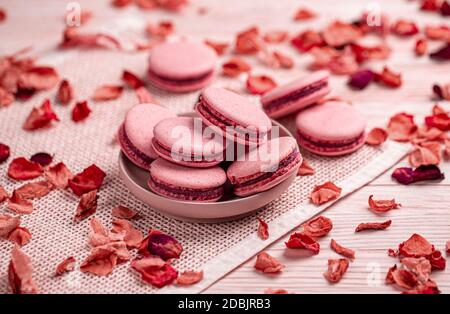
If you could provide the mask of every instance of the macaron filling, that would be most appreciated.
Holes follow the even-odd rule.
[[[181,78],[167,77],[169,76],[160,75],[154,72],[150,69],[149,68],[148,72],[150,76],[155,78],[161,82],[165,84],[180,86],[183,86],[190,85],[202,82],[206,80],[213,75],[214,70],[209,71],[205,73],[191,77]]]
[[[302,158],[300,152],[296,149],[295,149],[279,163],[277,171],[271,172],[261,172],[250,176],[238,178],[232,178],[232,183],[236,185],[234,185],[234,191],[244,190],[256,186],[260,185],[264,185],[285,174],[294,167],[300,162]]]
[[[144,153],[135,146],[134,146],[127,135],[124,124],[122,125],[119,130],[119,134],[118,135],[120,139],[121,145],[125,145],[124,150],[127,154],[131,154],[136,158],[142,160],[145,164],[150,164],[153,160],[154,159]]]
[[[275,99],[263,105],[265,111],[269,113],[272,111],[278,110],[283,107],[302,98],[309,96],[318,91],[327,87],[328,85],[328,80],[324,79],[297,90]]]
[[[216,200],[222,197],[224,190],[223,186],[216,187],[212,188],[202,189],[195,189],[176,186],[166,183],[160,181],[156,179],[150,175],[148,183],[151,189],[158,193],[158,194],[173,198],[191,201],[203,201]]]
[[[312,150],[322,152],[333,152],[345,151],[361,145],[361,143],[365,141],[366,133],[362,132],[358,137],[346,140],[334,141],[330,141],[318,140],[301,133],[297,132],[302,145],[306,148],[310,148]]]
[[[234,131],[233,136],[236,136],[246,141],[258,143],[264,140],[268,132],[258,130],[257,127],[247,127],[240,125],[234,121],[224,116],[220,113],[212,108],[205,100],[201,95],[196,106],[197,111],[206,119],[213,125],[219,126],[221,130],[225,132],[225,133],[231,129]]]

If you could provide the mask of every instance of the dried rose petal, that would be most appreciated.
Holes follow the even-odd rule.
[[[336,56],[337,57],[332,58],[330,62],[326,65],[329,70],[333,73],[339,75],[346,75],[351,74],[357,71],[359,67],[356,58],[351,49],[346,48]]]
[[[9,235],[9,240],[21,247],[25,245],[30,241],[32,236],[30,231],[27,228],[23,227],[16,227]]]
[[[414,22],[402,19],[399,19],[392,27],[392,32],[397,35],[405,37],[410,36],[417,34],[419,30],[417,26]]]
[[[349,81],[348,80],[348,85],[356,89],[361,90],[367,87],[373,79],[374,76],[372,71],[366,69],[365,71],[364,69],[356,72],[351,75]]]
[[[77,102],[72,110],[72,120],[77,123],[78,122],[80,122],[86,119],[90,114],[92,110],[89,108],[88,103],[87,101],[80,101],[82,102]]]
[[[397,209],[402,206],[401,205],[400,203],[395,203],[395,199],[387,200],[375,200],[373,199],[373,195],[370,195],[368,200],[369,206],[370,209],[377,213],[384,213],[389,211],[393,209]]]
[[[203,279],[203,271],[198,271],[200,272],[194,271],[185,271],[178,276],[177,280],[177,284],[186,286],[187,285],[191,285],[195,284],[199,282]]]
[[[443,85],[442,86],[437,84],[433,85],[433,91],[438,98],[439,99],[441,99],[450,100],[450,83]],[[433,112],[434,115],[445,113],[445,111],[441,111],[443,112]]]
[[[6,90],[2,87],[0,85],[0,108],[9,106],[10,104],[14,102],[15,98],[14,94]]]
[[[264,291],[265,294],[289,294],[289,292],[287,290],[283,289],[273,289],[269,288]]]
[[[415,288],[418,283],[418,280],[416,276],[411,272],[407,270],[403,269],[396,269],[392,271],[391,270],[391,274],[393,282],[400,287],[409,290]]]
[[[335,283],[339,282],[347,271],[347,270],[349,266],[349,261],[346,259],[329,259],[328,262],[328,268],[327,272],[324,273],[324,277],[331,283]]]
[[[204,42],[206,45],[214,49],[219,56],[223,55],[228,48],[229,46],[229,44],[225,42],[219,42],[207,39]]]
[[[375,81],[380,83],[384,85],[385,86],[392,88],[397,88],[401,87],[402,83],[402,78],[401,74],[397,73],[394,72],[387,67],[385,65],[382,72],[380,73],[375,73],[375,78],[374,76]]]
[[[112,209],[112,216],[121,219],[133,219],[137,214],[137,212],[129,208],[122,205],[118,205]]]
[[[422,0],[420,10],[425,11],[430,11],[435,12],[439,10],[440,6],[439,4],[440,0]]]
[[[113,6],[118,8],[122,8],[127,6],[133,2],[133,0],[112,0],[111,2],[111,6],[112,4]]]
[[[99,276],[105,276],[111,273],[114,269],[117,264],[118,258],[116,252],[117,251],[110,247],[97,247],[92,250],[90,255],[84,260],[80,266],[80,271],[84,273],[90,273]]]
[[[35,162],[30,161],[23,157],[20,157],[13,160],[10,164],[8,170],[8,176],[13,179],[18,180],[27,180],[36,178],[42,175],[43,169],[41,165]]]
[[[393,277],[392,274],[396,269],[397,271],[397,265],[393,265],[395,266],[390,267],[386,275],[385,282],[385,283],[389,285],[390,284],[394,284],[395,282]]]
[[[79,221],[84,219],[94,214],[97,208],[97,201],[99,196],[97,194],[97,190],[94,190],[82,195],[76,210],[75,219],[75,220]]]
[[[8,194],[6,190],[0,185],[0,204],[4,202],[8,197]]]
[[[412,138],[417,130],[417,126],[414,121],[414,116],[403,112],[397,114],[390,118],[388,125],[387,131],[390,139],[397,141],[403,142],[408,141]]]
[[[0,214],[0,237],[6,237],[15,229],[20,226],[20,217],[18,216],[13,216],[5,214]]]
[[[268,224],[264,221],[262,219],[258,218],[259,223],[257,233],[259,237],[263,240],[265,240],[269,238],[269,231]]]
[[[27,118],[23,126],[23,129],[28,130],[34,130],[42,128],[49,127],[52,121],[59,121],[58,116],[54,113],[49,99],[45,99],[40,107],[34,107]]]
[[[417,258],[422,257],[426,257],[432,254],[434,250],[434,246],[421,236],[417,234],[413,234],[408,240],[404,242],[399,245],[399,254],[405,257],[412,257]]]
[[[314,18],[318,15],[316,13],[307,8],[299,8],[293,17],[294,21],[300,21],[309,20]]]
[[[165,260],[175,258],[179,258],[183,250],[182,246],[176,239],[169,235],[165,234],[158,230],[150,230],[149,235],[143,240],[138,252],[144,255],[148,255],[148,253],[158,256]]]
[[[39,164],[44,167],[49,165],[53,161],[53,157],[50,154],[43,152],[39,153],[37,153],[33,155],[30,159],[33,162],[35,162]]]
[[[296,232],[296,233],[291,234],[289,239],[288,242],[285,242],[286,247],[293,249],[305,249],[311,252],[315,255],[319,254],[320,250],[320,244],[310,237],[305,234]]]
[[[237,57],[234,57],[222,65],[222,70],[224,75],[231,77],[235,77],[240,75],[240,74],[245,72],[249,72],[251,69],[250,65],[241,58]]]
[[[73,89],[68,80],[65,79],[61,81],[57,94],[56,99],[60,104],[65,105],[69,104],[72,100],[74,96],[74,94]]]
[[[265,75],[253,76],[250,75],[247,80],[246,86],[248,91],[253,94],[260,95],[261,95],[269,91],[277,86],[276,82],[271,78],[270,77]]]
[[[302,225],[302,233],[310,237],[314,237],[314,238],[326,236],[332,229],[333,228],[333,224],[331,220],[330,219],[323,216],[319,216],[317,217],[312,219]]]
[[[300,167],[299,168],[297,175],[302,176],[313,175],[315,174],[315,170],[310,166],[308,162],[304,159]]]
[[[143,281],[156,287],[161,288],[167,285],[172,283],[178,276],[178,272],[172,266],[165,262],[161,258],[152,256],[150,257],[146,257],[134,259],[131,263],[131,267],[135,270],[140,274]]]
[[[264,34],[263,38],[265,42],[273,44],[285,42],[290,34],[286,31],[271,31]]]
[[[33,211],[33,204],[29,201],[25,199],[20,198],[17,194],[17,193],[13,192],[13,195],[8,199],[7,204],[8,209],[18,214],[31,214]]]
[[[53,88],[58,83],[59,79],[58,74],[54,68],[48,67],[37,66],[29,69],[21,73],[20,77],[19,86],[21,89],[28,90],[47,90]]]
[[[273,54],[273,56],[277,61],[280,67],[285,69],[289,69],[293,68],[294,64],[294,60],[290,57],[278,51],[274,51]]]
[[[330,248],[336,252],[336,253],[353,260],[355,257],[355,252],[352,250],[348,248],[346,248],[337,243],[334,239],[331,239]]]
[[[117,245],[116,248],[121,250],[120,251],[121,258],[126,259],[126,255],[128,255],[128,251],[126,245],[124,241],[126,230],[119,233],[108,232],[101,222],[98,218],[92,218],[90,221],[91,230],[89,234],[89,244],[94,247],[98,247],[112,244]],[[122,243],[123,245],[124,252],[122,252]]]
[[[114,219],[112,223],[113,227],[112,228],[112,232],[117,234],[124,233],[125,235],[123,240],[126,244],[129,249],[135,248],[139,248],[143,240],[143,236],[141,231],[137,229],[134,228],[132,224],[128,221],[124,219]]]
[[[382,144],[387,140],[388,136],[388,134],[384,129],[380,128],[374,128],[367,134],[366,143],[367,144],[373,146],[378,146]]]
[[[401,264],[414,274],[416,275],[418,280],[421,284],[425,284],[429,282],[432,270],[432,266],[430,262],[430,261],[423,257],[419,258],[402,258],[401,260]]]
[[[235,45],[235,49],[237,53],[246,54],[253,54],[259,51],[261,47],[259,31],[257,27],[252,27],[237,34],[236,39]]]
[[[165,38],[171,34],[172,34],[175,28],[172,22],[170,21],[160,21],[159,23],[155,25],[152,23],[148,23],[146,27],[145,28],[147,35],[161,38]]]
[[[53,188],[52,184],[50,182],[46,181],[38,181],[40,182],[35,182],[26,184],[20,187],[15,190],[16,196],[22,199],[29,199],[40,198],[47,195]]]
[[[33,270],[30,258],[16,245],[11,252],[11,260],[9,264],[8,271],[8,280],[13,294],[38,294],[38,288],[33,279],[32,274]]]
[[[315,47],[322,47],[326,44],[325,43],[321,34],[317,32],[310,30],[306,30],[291,39],[291,44],[300,52],[306,52],[310,50]]]
[[[435,250],[428,258],[428,259],[430,262],[433,270],[445,270],[446,266],[446,261],[441,252],[437,250]]]
[[[100,168],[93,164],[69,180],[69,186],[76,195],[80,196],[86,193],[94,190],[98,190],[101,186],[106,175]]]
[[[436,60],[441,61],[450,60],[450,44],[448,43],[434,52],[430,54],[430,58]]]
[[[7,15],[6,11],[2,8],[0,8],[0,23],[6,20],[7,16]]]
[[[258,254],[257,253],[257,258],[255,263],[254,268],[263,272],[264,273],[277,273],[281,272],[284,268],[285,266],[278,261],[278,260],[267,253],[266,252],[262,252]]]
[[[114,37],[108,34],[96,33],[79,33],[79,29],[72,27],[67,27],[63,33],[63,40],[58,46],[63,49],[74,48],[87,48],[85,49],[94,48],[102,48],[117,49],[121,49],[121,45],[119,41]]]
[[[440,163],[442,157],[441,154],[441,144],[437,142],[424,142],[415,146],[414,150],[409,154],[409,161],[412,166],[417,167],[424,165],[436,165]]]
[[[447,241],[446,244],[446,253],[449,254],[450,254],[450,241]]]
[[[388,228],[389,228],[392,223],[392,221],[391,220],[387,220],[387,221],[379,223],[377,222],[363,223],[359,224],[355,230],[355,232],[359,232],[367,230],[384,230]]]
[[[123,90],[123,86],[115,85],[103,85],[99,87],[94,91],[92,98],[92,99],[96,101],[105,101],[114,100],[118,98],[122,95]]]
[[[350,24],[340,21],[335,21],[331,24],[326,28],[325,28],[322,34],[323,38],[328,45],[334,47],[340,47],[354,42],[362,37],[362,33],[360,29],[354,25]]]
[[[74,257],[72,256],[67,258],[63,261],[56,267],[55,276],[61,276],[65,273],[73,271],[75,268],[75,263],[76,261]]]
[[[336,186],[333,182],[327,182],[321,185],[315,186],[310,196],[311,202],[316,205],[321,205],[328,202],[336,199],[340,196],[342,189]]]
[[[444,175],[437,166],[433,165],[429,165],[425,166],[421,166],[415,169],[413,173],[414,181],[414,182],[426,180],[442,180],[444,179]]]
[[[358,63],[362,63],[366,61],[373,60],[385,60],[390,56],[391,52],[391,48],[387,44],[383,43],[377,45],[371,46],[366,46],[359,44],[354,43],[350,45],[352,51],[355,56]]]
[[[45,170],[44,175],[49,182],[54,186],[59,189],[63,189],[67,188],[69,182],[73,177],[73,175],[63,162],[60,162],[54,166],[49,168]]]
[[[425,34],[429,39],[434,40],[439,40],[446,41],[446,42],[450,41],[450,27],[446,25],[442,24],[443,25],[431,26],[426,26],[425,29]]]
[[[124,70],[122,75],[122,79],[125,84],[129,87],[133,89],[137,89],[141,87],[145,86],[145,82],[141,79],[135,74],[127,70]]]
[[[8,146],[4,144],[0,143],[0,164],[4,162],[9,158],[10,154],[10,150],[9,146]]]
[[[438,114],[434,114],[431,116],[427,116],[425,119],[425,124],[430,128],[436,128],[443,131],[449,131],[450,129],[450,115],[446,113],[440,113]]]
[[[444,1],[441,6],[440,11],[442,16],[450,16],[450,3],[448,1]]]

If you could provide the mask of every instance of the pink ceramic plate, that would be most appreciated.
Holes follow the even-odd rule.
[[[140,200],[165,215],[181,220],[206,223],[213,223],[234,220],[250,214],[278,198],[281,194],[285,192],[295,179],[297,171],[280,184],[267,191],[246,197],[236,197],[231,192],[231,187],[226,187],[226,191],[223,200],[211,203],[203,203],[183,201],[168,199],[151,192],[147,186],[147,182],[149,176],[148,172],[136,166],[126,158],[124,154],[120,152],[119,159],[119,171],[124,183],[133,195]],[[279,126],[280,130],[280,136],[292,136],[292,134],[282,125],[272,120],[272,126]],[[186,116],[193,116],[193,114],[186,114]]]

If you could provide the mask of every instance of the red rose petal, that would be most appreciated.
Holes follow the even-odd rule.
[[[335,283],[339,282],[347,271],[347,270],[349,266],[349,261],[346,259],[329,259],[328,262],[328,268],[327,272],[324,273],[324,277],[331,283]]]
[[[265,292],[263,293],[268,294],[289,294],[289,292],[287,290],[283,289],[273,289],[269,288],[263,291]]]
[[[25,245],[30,241],[32,236],[30,231],[27,228],[23,227],[18,227],[12,231],[9,235],[9,240],[21,247]]]
[[[94,214],[97,208],[97,201],[98,199],[97,190],[94,190],[82,195],[76,210],[75,219],[75,220],[79,221],[84,219]]]
[[[50,182],[46,181],[38,181],[40,182],[35,182],[26,184],[18,188],[13,192],[15,192],[17,197],[23,199],[29,199],[40,198],[47,195],[53,188],[52,184]]]
[[[172,283],[178,276],[178,272],[172,266],[165,262],[159,257],[144,257],[135,259],[131,263],[131,267],[135,270],[140,274],[143,281],[156,287],[161,288],[167,285]]]
[[[418,280],[416,276],[411,272],[407,270],[403,269],[396,269],[391,272],[392,279],[395,284],[402,288],[409,290],[415,288],[418,283]]]
[[[72,256],[67,258],[59,264],[58,265],[55,272],[55,276],[61,276],[66,273],[69,272],[73,271],[75,268],[75,263],[76,261],[74,257]]]
[[[139,253],[146,256],[150,254],[156,255],[160,257],[165,260],[175,258],[179,258],[183,250],[182,246],[176,239],[169,235],[165,234],[158,230],[150,230],[148,236],[143,240],[139,249]]]
[[[255,263],[254,268],[263,272],[264,273],[277,273],[281,272],[284,268],[285,266],[282,264],[275,258],[271,256],[267,253],[266,252],[262,252],[258,254],[257,253],[257,258]]]
[[[446,44],[437,50],[430,54],[430,58],[439,61],[443,61],[450,60],[450,43],[448,43]]]
[[[393,265],[395,266],[390,267],[386,275],[385,282],[388,285],[393,284],[395,283],[394,279],[392,275],[393,272],[397,270],[397,265]]]
[[[373,199],[373,195],[370,195],[368,200],[369,206],[370,209],[377,213],[384,213],[389,211],[393,209],[397,209],[402,206],[401,205],[400,203],[395,203],[395,199],[387,200],[375,200]]]
[[[293,67],[294,65],[294,60],[290,57],[278,51],[275,51],[271,53],[261,53],[260,58],[264,64],[272,68],[280,68],[289,69]]]
[[[385,86],[392,88],[397,88],[401,87],[402,83],[402,78],[401,74],[395,73],[388,68],[389,67],[384,67],[382,72],[380,74],[376,73],[375,74],[375,81],[380,83],[384,85]]]
[[[91,113],[91,109],[89,108],[88,103],[87,101],[80,101],[82,102],[77,102],[72,110],[72,120],[77,123],[82,121],[86,119],[90,114]]]
[[[401,264],[414,274],[416,275],[419,282],[423,284],[428,282],[430,279],[431,274],[432,270],[432,265],[429,260],[423,257],[419,258],[402,258],[401,260]]]
[[[310,30],[306,30],[291,39],[291,44],[300,52],[306,52],[310,50],[315,47],[322,47],[326,44],[325,43],[321,34],[317,32]]]
[[[321,205],[328,202],[336,199],[340,196],[342,189],[336,186],[333,182],[327,182],[323,184],[318,186],[315,186],[310,196],[311,202],[316,205]]]
[[[175,27],[171,21],[160,21],[158,24],[148,23],[145,28],[146,33],[150,36],[162,38],[165,38],[174,32]]]
[[[252,27],[237,34],[236,38],[235,47],[235,52],[243,54],[254,54],[261,49],[261,41],[259,31],[257,27]]]
[[[352,250],[348,248],[346,248],[337,243],[334,239],[331,239],[330,248],[336,252],[336,253],[353,260],[355,257],[355,252]]]
[[[399,254],[405,257],[412,257],[417,258],[422,257],[426,257],[432,254],[434,250],[434,246],[421,236],[417,234],[413,234],[408,240],[404,242],[399,245]]]
[[[300,233],[296,232],[296,233],[291,234],[289,239],[288,242],[285,242],[286,247],[293,249],[304,249],[309,251],[313,254],[315,255],[319,254],[320,250],[320,244],[310,237],[305,234]]]
[[[384,60],[389,57],[391,53],[391,49],[388,45],[384,43],[372,46],[365,46],[358,44],[354,43],[350,45],[352,51],[355,55],[357,62],[360,63],[371,60]]]
[[[222,70],[224,75],[231,77],[235,77],[245,72],[249,72],[251,69],[250,65],[241,58],[237,57],[234,57],[222,65]]]
[[[362,33],[360,29],[355,26],[351,24],[345,23],[341,21],[335,21],[325,28],[322,34],[324,40],[329,46],[336,47],[340,47],[354,42],[362,37]]]
[[[302,176],[313,175],[315,174],[315,170],[310,166],[308,162],[304,159],[300,167],[299,168],[297,175]]]
[[[333,228],[333,224],[331,220],[330,219],[323,216],[319,216],[317,217],[312,219],[302,225],[302,233],[310,237],[316,238],[319,237],[323,237],[327,235],[332,229]]]
[[[439,99],[441,99],[450,100],[450,83],[443,85],[439,85],[437,84],[433,85],[433,91]],[[443,112],[433,112],[434,115],[445,113],[445,111],[441,111]]]
[[[100,168],[93,164],[69,180],[69,186],[76,195],[80,196],[86,193],[94,190],[98,190],[101,186],[106,175]]]
[[[13,294],[36,294],[39,292],[37,286],[34,281],[32,277],[33,270],[30,258],[18,247],[16,245],[11,252],[11,260],[9,264],[8,271],[8,280]]]
[[[59,79],[58,74],[54,68],[48,67],[37,66],[29,69],[21,73],[20,77],[19,88],[27,90],[47,90],[53,88],[58,83]]]
[[[384,230],[388,228],[389,228],[393,221],[389,220],[384,222],[379,223],[377,222],[363,223],[359,224],[355,230],[355,232],[359,232],[367,230]]]
[[[352,87],[359,90],[365,89],[370,83],[373,79],[374,75],[372,71],[370,70],[363,70],[365,69],[357,71],[352,74],[351,74],[350,78],[347,84]]]
[[[8,146],[4,144],[0,143],[0,164],[4,162],[9,158],[10,154],[10,150],[9,146]]]
[[[133,2],[133,0],[112,0],[111,2],[111,6],[112,4],[113,6],[118,8],[122,8],[127,6]]]
[[[35,162],[30,161],[23,157],[20,157],[13,160],[10,164],[8,170],[8,176],[13,179],[18,180],[27,180],[36,178],[42,175],[43,169],[41,165]]]
[[[214,49],[219,56],[222,56],[228,48],[229,46],[229,44],[225,42],[219,42],[207,39],[203,43]]]
[[[436,128],[443,131],[449,131],[450,129],[450,114],[444,111],[440,110],[434,110],[433,115],[431,116],[427,116],[425,119],[425,124],[430,128]],[[442,98],[449,96],[447,94],[446,96],[447,90],[446,89],[442,89]],[[435,108],[437,107],[439,106],[435,106]]]
[[[425,142],[415,146],[414,150],[409,154],[409,161],[412,166],[417,167],[424,165],[436,165],[440,163],[441,159],[441,147],[440,143],[436,142]]]
[[[96,101],[105,101],[114,100],[118,98],[122,95],[123,90],[123,86],[115,85],[102,85],[95,90],[92,99]]]
[[[78,29],[73,27],[69,27],[64,30],[63,35],[63,40],[58,46],[63,49],[74,48],[85,48],[87,49],[94,48],[122,49],[120,42],[116,38],[112,36],[107,34],[97,33],[79,33]]]
[[[0,214],[0,237],[6,237],[15,229],[20,226],[20,217],[18,216],[13,216],[5,214]]]
[[[448,1],[444,1],[441,6],[440,11],[442,16],[450,16],[450,3]]]
[[[27,118],[23,126],[23,129],[28,130],[34,130],[50,126],[52,121],[59,121],[58,116],[54,113],[49,99],[45,99],[40,107],[34,107]]]
[[[303,21],[312,19],[316,17],[317,15],[316,13],[307,8],[299,8],[293,17],[294,21]]]
[[[258,229],[257,233],[259,237],[263,240],[265,240],[269,238],[269,231],[268,224],[264,221],[262,219],[258,218],[259,223],[258,228]]]
[[[8,194],[4,188],[0,185],[0,204],[4,202],[8,197]]]
[[[369,145],[374,146],[378,146],[382,144],[387,140],[388,136],[388,134],[384,129],[380,128],[373,128],[368,134],[366,139],[366,143]]]
[[[450,241],[447,241],[446,244],[446,253],[449,254],[450,254]]]
[[[133,227],[132,222],[131,224],[128,220],[122,219],[114,219],[112,223],[113,227],[112,228],[112,232],[118,234],[123,233],[125,234],[124,239],[123,239],[129,249],[135,248],[139,248],[143,240],[143,236],[141,231]]]
[[[133,219],[137,214],[137,212],[129,208],[122,205],[118,205],[112,209],[112,216],[116,218],[123,219]]]
[[[277,85],[273,79],[269,77],[264,75],[259,75],[261,76],[249,76],[246,83],[247,89],[250,93],[254,94],[261,95],[269,91],[277,86]]]
[[[59,86],[57,94],[56,99],[60,104],[65,105],[69,104],[72,100],[74,96],[74,94],[73,89],[68,80],[64,79],[65,80],[62,80]]]
[[[426,26],[425,29],[425,34],[429,39],[434,40],[440,40],[448,42],[450,41],[450,27],[442,24],[443,25],[433,26]]]
[[[73,175],[63,162],[60,162],[54,166],[47,169],[45,171],[44,175],[51,184],[57,188],[62,189],[68,188],[67,187],[69,182],[73,177]]]
[[[417,34],[419,30],[417,26],[414,22],[408,20],[400,19],[393,25],[392,30],[392,32],[397,35],[405,37],[410,36]]]
[[[414,116],[403,112],[397,114],[390,118],[387,130],[390,139],[401,142],[409,141],[413,137],[417,130],[417,126],[414,121]]]
[[[0,23],[5,21],[7,17],[7,15],[6,11],[2,8],[0,8]]]
[[[31,214],[33,211],[33,204],[29,201],[25,199],[20,198],[17,194],[17,193],[13,192],[13,195],[8,199],[7,204],[8,209],[9,209],[17,214]]]
[[[141,79],[135,74],[127,70],[124,70],[122,75],[122,79],[125,84],[131,88],[136,90],[137,89],[141,87],[145,86],[145,82]]]
[[[6,90],[0,86],[0,108],[9,106],[10,104],[14,102],[15,98],[14,94],[11,93]]]
[[[80,271],[84,273],[90,273],[99,276],[105,276],[109,274],[113,271],[116,266],[118,261],[118,257],[116,253],[116,250],[111,247],[97,247],[92,250],[90,255],[84,260],[80,266]]]
[[[195,284],[199,282],[203,279],[203,271],[198,271],[200,272],[194,271],[185,271],[178,276],[177,280],[177,284],[180,285],[186,286]]]
[[[30,161],[35,162],[39,164],[44,167],[45,167],[52,163],[53,159],[53,158],[50,154],[43,152],[39,153],[37,153],[33,155],[30,159]]]
[[[446,261],[441,252],[436,250],[428,257],[428,259],[430,262],[433,270],[445,270],[446,266]]]
[[[437,12],[440,8],[440,0],[422,0],[420,10],[425,11]]]
[[[273,44],[281,43],[287,40],[289,35],[290,34],[286,31],[271,31],[264,34],[263,38],[265,42]]]

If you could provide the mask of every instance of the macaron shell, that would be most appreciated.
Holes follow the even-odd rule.
[[[271,127],[271,122],[269,118],[261,108],[256,104],[250,101],[245,97],[223,88],[209,87],[202,91],[202,96],[205,102],[213,109],[221,114],[225,117],[244,127],[254,127],[260,131],[268,131]]]
[[[202,75],[214,70],[217,59],[217,55],[215,51],[208,46],[201,43],[184,41],[177,42],[165,43],[157,46],[152,49],[149,61],[149,69],[156,74],[165,77],[177,79],[183,79]]]
[[[154,158],[147,158],[150,160],[146,160],[137,154],[135,150],[128,144],[129,140],[126,139],[123,125],[121,125],[118,132],[117,137],[117,139],[121,148],[121,150],[126,156],[129,160],[139,167],[148,170],[149,167]]]
[[[162,120],[169,118],[176,117],[176,114],[164,107],[152,104],[139,104],[130,109],[126,115],[124,123],[124,126],[126,134],[131,143],[140,151],[151,158],[155,159],[158,157],[151,144],[153,136],[153,129],[156,124]]]
[[[298,132],[312,138],[322,141],[327,141],[336,142],[355,139],[361,135],[366,130],[366,120],[362,114],[355,108],[347,103],[335,101],[329,101],[319,105],[310,107],[300,112],[299,113],[296,118],[296,124]]]
[[[212,73],[208,76],[201,80],[192,83],[186,84],[178,84],[175,82],[170,82],[162,80],[153,74],[149,72],[148,77],[152,84],[159,88],[163,90],[179,93],[194,91],[201,89],[206,86],[210,84],[214,78],[214,73]]]
[[[305,140],[298,136],[297,135],[299,145],[303,148],[315,154],[323,156],[329,156],[329,157],[346,155],[356,151],[362,147],[365,143],[367,136],[366,132],[358,139],[359,140],[351,145],[344,146],[335,149],[331,149],[324,152],[323,148]]]
[[[226,174],[224,170],[218,166],[210,168],[191,168],[177,165],[163,159],[159,158],[150,165],[150,172],[151,176],[160,181],[177,187],[193,189],[206,189],[220,187],[226,182]]]

